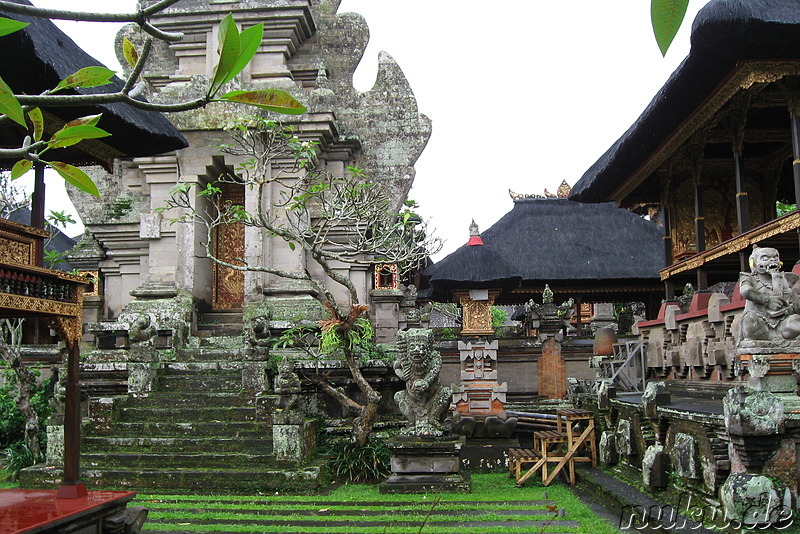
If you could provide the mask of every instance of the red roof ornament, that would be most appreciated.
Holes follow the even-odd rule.
[[[469,228],[470,236],[467,246],[476,246],[478,245],[483,246],[484,244],[481,237],[480,238],[478,226],[473,219]]]

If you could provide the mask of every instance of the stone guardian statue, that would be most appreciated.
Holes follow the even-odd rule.
[[[405,389],[396,393],[394,399],[403,414],[411,424],[400,432],[405,435],[426,436],[442,436],[445,432],[442,424],[449,409],[452,396],[451,389],[439,383],[439,374],[442,364],[441,355],[433,347],[434,339],[432,330],[412,327],[412,329],[397,332],[399,355],[394,364],[395,373],[405,382]]]
[[[740,272],[740,293],[746,299],[745,310],[741,319],[740,349],[751,348],[770,349],[793,352],[800,350],[800,301],[797,292],[800,288],[799,277],[791,272],[786,273],[781,271],[782,264],[777,249],[765,247],[754,247],[750,259],[751,273]]]

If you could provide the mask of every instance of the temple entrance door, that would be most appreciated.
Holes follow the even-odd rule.
[[[244,272],[213,262],[213,309],[222,310],[222,309],[242,308],[244,297]],[[244,225],[240,223],[220,225],[215,229],[213,240],[213,250],[216,257],[228,263],[236,265],[243,265],[241,260],[244,256]],[[228,202],[239,206],[244,206],[244,185],[229,183],[221,183],[222,194],[218,197],[218,202],[221,207]]]

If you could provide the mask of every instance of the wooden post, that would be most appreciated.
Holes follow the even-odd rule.
[[[34,164],[34,189],[31,199],[31,216],[30,225],[36,228],[45,229],[45,193],[44,172],[45,166],[38,162]],[[35,265],[40,267],[43,266],[44,248],[44,238],[37,238]]]
[[[64,475],[57,493],[57,498],[79,498],[87,495],[86,487],[80,480],[80,424],[81,426],[79,367],[80,359],[80,339],[68,340],[68,354],[67,377],[64,423]]]
[[[793,176],[795,196],[795,204],[800,207],[800,95],[798,95],[796,100],[793,100],[790,106],[791,129],[792,133],[793,159]],[[798,239],[800,244],[800,229],[798,229]]]
[[[697,253],[703,252],[706,248],[703,204],[702,187],[702,183],[698,176],[694,181],[695,218],[695,228]],[[704,268],[701,267],[697,269],[697,290],[702,290],[707,289],[707,275]]]

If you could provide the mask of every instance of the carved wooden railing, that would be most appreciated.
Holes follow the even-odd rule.
[[[0,316],[11,317],[25,317],[42,316],[52,318],[51,323],[69,346],[80,341],[83,305],[83,294],[87,281],[84,277],[33,266],[8,263],[3,257],[0,261]]]

